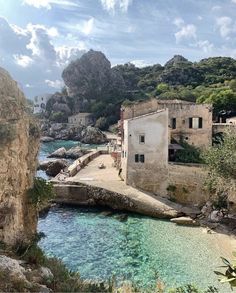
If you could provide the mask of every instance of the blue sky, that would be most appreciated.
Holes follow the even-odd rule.
[[[90,48],[104,52],[113,65],[132,62],[138,66],[143,66],[156,63],[163,64],[176,54],[180,54],[192,61],[196,61],[211,56],[227,56],[236,57],[236,0],[100,0],[0,0],[0,65],[8,70],[13,77],[17,81],[28,97],[40,94],[54,92],[62,87],[61,73],[64,67],[72,60],[80,56]]]

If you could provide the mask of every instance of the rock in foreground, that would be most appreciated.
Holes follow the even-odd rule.
[[[172,218],[170,221],[179,225],[197,226],[199,225],[198,222],[197,222],[191,218],[189,217],[180,217],[176,218]]]

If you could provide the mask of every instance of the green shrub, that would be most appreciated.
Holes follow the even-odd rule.
[[[180,142],[181,145],[184,149],[176,151],[176,162],[189,163],[204,163],[204,161],[203,161],[200,149],[194,146],[189,144],[186,142]]]
[[[16,133],[15,134],[15,129],[14,125],[6,122],[1,122],[0,125],[0,145],[3,145],[8,143],[12,141],[15,137]]]
[[[175,192],[177,188],[176,187],[175,185],[170,185],[172,184],[168,185],[167,190],[167,191],[174,192]]]
[[[48,201],[54,197],[54,192],[52,183],[45,180],[45,179],[38,177],[37,176],[34,180],[34,187],[28,190],[28,195],[31,202],[33,204],[37,206],[47,201]]]

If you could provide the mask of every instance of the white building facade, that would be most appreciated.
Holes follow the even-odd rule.
[[[35,114],[39,114],[45,111],[46,109],[46,105],[48,101],[51,97],[53,95],[49,94],[44,94],[46,95],[35,96],[34,99],[34,109],[33,113]]]
[[[121,161],[122,175],[126,184],[148,191],[158,194],[166,195],[166,191],[168,179],[168,109],[164,109],[158,111],[132,118],[123,120],[123,137]]]

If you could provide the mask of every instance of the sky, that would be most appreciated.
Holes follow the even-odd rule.
[[[6,69],[17,82],[28,98],[47,93],[52,93],[59,90],[63,87],[63,81],[60,74],[70,61],[74,60],[90,49],[102,51],[113,65],[131,62],[140,67],[157,63],[164,64],[176,54],[182,55],[191,61],[195,61],[212,56],[228,56],[236,58],[236,0],[73,0],[0,0],[0,66]]]

